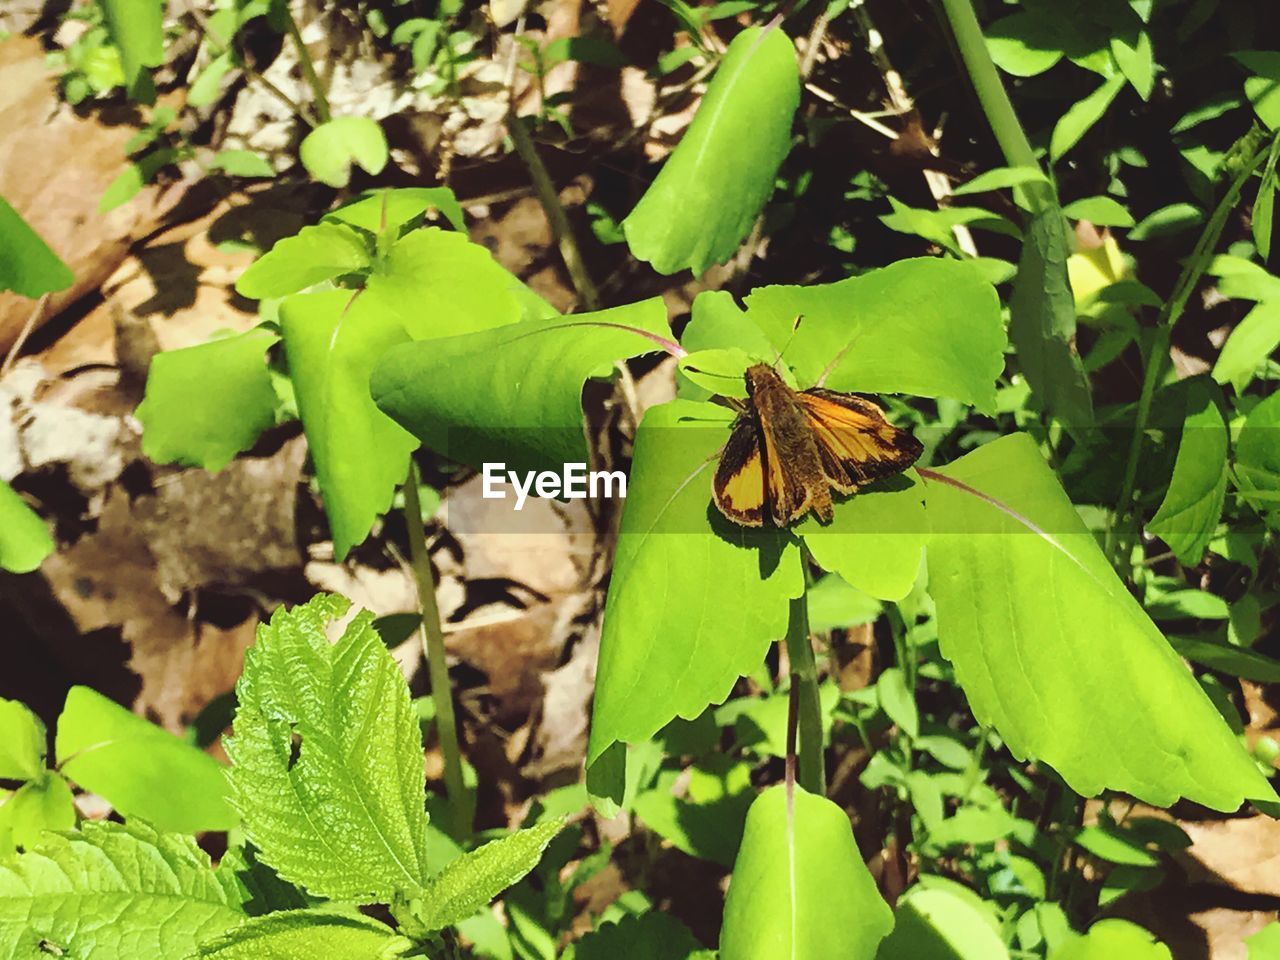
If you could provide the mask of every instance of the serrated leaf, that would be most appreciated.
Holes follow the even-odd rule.
[[[536,867],[547,845],[564,827],[564,821],[555,819],[490,842],[451,861],[440,873],[433,877],[422,892],[411,904],[413,915],[425,931],[432,932],[452,926],[473,915],[504,890],[516,883]]]
[[[345,187],[350,180],[352,163],[375,177],[385,166],[390,154],[385,135],[377,120],[361,116],[345,116],[335,118],[316,127],[303,140],[299,148],[299,157],[304,167],[315,179],[334,187]]]
[[[734,38],[711,81],[694,118],[673,154],[622,226],[632,254],[667,275],[690,267],[698,277],[711,265],[726,262],[738,248],[774,191],[776,174],[791,147],[791,124],[799,102],[800,77],[793,43],[779,27],[745,29]]]
[[[323,222],[315,225],[304,227],[295,235],[281,239],[266,253],[249,266],[236,282],[236,291],[243,296],[256,299],[287,296],[326,280],[362,271],[370,265],[370,254],[364,238],[356,231],[340,223]]]
[[[0,479],[0,569],[19,574],[32,572],[53,552],[54,543],[44,520],[30,508],[18,493],[4,481]]]
[[[1164,540],[1183,564],[1192,565],[1199,563],[1221,520],[1228,475],[1228,430],[1219,405],[1221,393],[1213,382],[1204,378],[1189,380],[1186,385],[1186,407],[1174,470],[1164,498],[1155,515],[1147,525],[1148,532]]]
[[[37,715],[19,701],[0,698],[0,779],[25,781],[41,777],[45,773],[46,733],[44,725]]]
[[[335,290],[292,296],[281,304],[280,313],[286,356],[297,403],[333,535],[335,556],[339,560],[366,538],[376,518],[390,507],[396,488],[407,476],[410,454],[418,442],[374,405],[369,393],[369,374],[391,346],[409,339],[400,324],[358,292]]]
[[[909,259],[835,283],[807,286],[759,286],[746,299],[749,315],[778,351],[786,348],[786,359],[802,388],[814,384],[835,361],[824,385],[831,389],[910,394],[927,397],[947,397],[969,403],[986,412],[994,412],[996,379],[1004,367],[1005,336],[995,289],[965,263],[934,258]]]
[[[12,290],[22,296],[34,298],[69,287],[74,281],[74,275],[70,269],[4,198],[0,196],[0,290]]]
[[[1101,86],[1084,98],[1071,106],[1055,125],[1050,141],[1049,154],[1052,162],[1056,163],[1099,121],[1125,83],[1125,75],[1119,74],[1104,81]]]
[[[59,769],[82,788],[102,795],[122,816],[143,818],[161,829],[185,833],[231,829],[239,820],[228,802],[229,789],[224,767],[209,755],[85,686],[75,686],[69,691],[57,726],[56,747]]]
[[[0,866],[0,956],[25,960],[57,955],[105,960],[174,960],[192,955],[200,941],[220,933],[242,921],[244,915],[230,903],[209,864],[208,858],[189,837],[160,834],[145,825],[86,822],[79,833],[64,836],[48,835],[38,848]]]
[[[793,796],[794,812],[788,808],[786,788],[780,785],[764,791],[751,807],[727,897],[720,946],[720,960],[870,960],[893,925],[892,916],[859,854],[846,814],[836,804],[796,787]]]
[[[385,230],[396,230],[430,210],[438,210],[455,230],[465,234],[466,227],[462,208],[452,190],[447,187],[403,188],[370,191],[360,198],[325,214],[323,220],[336,220],[360,227],[376,235]]]
[[[253,447],[263,431],[275,423],[276,396],[266,362],[265,352],[280,339],[269,330],[255,329],[246,333],[156,355],[149,366],[145,398],[134,413],[143,426],[142,451],[155,463],[183,463],[215,472],[226,466],[236,455]]]
[[[701,945],[685,925],[669,913],[652,910],[641,915],[625,915],[616,921],[603,923],[594,931],[587,934],[575,942],[573,960],[619,960],[626,957],[644,958],[644,960],[693,960],[701,949]]]
[[[796,545],[780,530],[746,528],[727,522],[711,504],[710,488],[715,454],[728,436],[724,409],[712,404],[678,400],[647,410],[637,434],[629,493],[622,519],[604,616],[588,758],[590,765],[616,740],[634,744],[648,739],[675,716],[694,719],[707,705],[724,701],[737,679],[760,665],[771,642],[785,635],[790,599],[800,595],[804,584]]]
[[[237,685],[238,708],[227,752],[232,760],[233,799],[242,816],[247,836],[283,879],[300,884],[312,895],[368,902],[389,902],[396,893],[419,890],[427,878],[425,788],[420,731],[403,676],[372,626],[372,614],[359,612],[335,645],[325,635],[329,622],[345,613],[350,604],[343,598],[321,594],[305,605],[275,612],[269,625],[260,626],[256,644],[246,652],[244,671]]]
[[[1093,924],[1087,934],[1072,936],[1049,953],[1049,960],[1113,960],[1122,956],[1126,960],[1174,960],[1169,948],[1148,931],[1126,920],[1118,919],[1104,919]]]
[[[877,960],[1008,960],[1009,952],[997,931],[982,912],[967,900],[949,889],[915,886],[899,900],[894,917],[894,928],[876,955]]]
[[[613,362],[659,349],[649,337],[617,326],[635,328],[659,339],[670,337],[662,300],[652,299],[617,308],[555,320],[530,320],[472,334],[398,346],[385,353],[374,370],[370,385],[376,404],[436,452],[477,468],[487,461],[504,462],[510,470],[563,469],[564,463],[589,461],[582,431],[582,386],[588,376],[609,374]]]
[[[284,911],[250,919],[225,933],[201,944],[197,956],[211,960],[316,960],[388,960],[401,956],[413,947],[413,943],[379,921],[356,913],[341,913],[324,908]]]
[[[1280,300],[1259,302],[1232,330],[1223,345],[1212,371],[1213,380],[1221,384],[1230,383],[1239,394],[1253,381],[1262,363],[1280,346]]]
[[[1076,306],[1067,271],[1069,251],[1062,211],[1055,203],[1048,203],[1029,221],[1010,302],[1009,340],[1016,348],[1018,363],[1032,389],[1052,414],[1070,429],[1084,429],[1094,421],[1088,378],[1075,348]]]
[[[979,722],[996,728],[1016,757],[1034,756],[1053,767],[1075,791],[1089,797],[1105,789],[1122,790],[1157,806],[1168,806],[1181,796],[1220,810],[1236,810],[1245,798],[1272,800],[1274,792],[1187,669],[1118,578],[1029,436],[1018,434],[988,444],[937,472],[980,495],[936,479],[927,483],[926,506],[933,532],[928,549],[929,589],[936,602],[940,651],[948,658]]]

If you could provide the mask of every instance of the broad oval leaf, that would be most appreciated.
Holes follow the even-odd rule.
[[[258,329],[204,344],[157,354],[149,366],[145,398],[135,412],[143,427],[142,450],[154,463],[182,463],[217,472],[238,454],[253,447],[264,430],[275,422],[276,396],[265,360],[266,351],[280,339],[269,330]]]
[[[1189,671],[1117,577],[1028,435],[1003,437],[926,477],[926,507],[933,532],[928,547],[929,590],[936,601],[940,650],[951,661],[978,722],[996,727],[1015,756],[1036,757],[1054,767],[1074,791],[1089,797],[1107,789],[1122,790],[1157,806],[1168,806],[1181,796],[1219,810],[1236,810],[1244,799],[1275,800],[1275,794]]]
[[[1212,370],[1212,379],[1222,384],[1230,383],[1239,394],[1252,382],[1261,364],[1280,347],[1280,300],[1259,302],[1229,334]]]
[[[349,182],[353,163],[371,175],[379,174],[388,162],[389,150],[385,135],[377,121],[364,116],[345,116],[335,118],[314,128],[299,145],[299,158],[306,169],[315,179],[334,187],[344,187]]]
[[[0,804],[0,858],[9,857],[19,848],[29,850],[39,844],[47,831],[67,831],[75,826],[77,815],[71,790],[64,777],[55,771],[47,771],[39,777],[23,784]]]
[[[211,869],[207,855],[188,837],[159,833],[139,823],[86,822],[79,833],[47,836],[38,848],[0,866],[0,955],[7,958],[90,957],[96,960],[170,960],[192,956],[201,941],[221,933],[245,919]]]
[[[667,275],[690,267],[697,277],[713,264],[726,262],[744,240],[774,189],[776,175],[792,144],[791,124],[799,102],[800,78],[793,43],[779,27],[744,29],[730,45],[684,137],[622,227],[632,254]]]
[[[1047,71],[1063,57],[1064,39],[1054,19],[1038,9],[1024,10],[996,20],[985,31],[987,47],[992,59],[1002,70],[1015,76],[1030,77]]]
[[[894,930],[881,945],[876,960],[1008,960],[1009,952],[990,920],[973,904],[945,887],[936,888],[917,886],[907,892],[898,902],[894,917]]]
[[[318,957],[328,960],[389,960],[407,953],[414,944],[381,922],[354,912],[344,913],[333,909],[317,908],[283,911],[253,918],[219,936],[201,944],[197,957],[212,960],[314,960]]]
[[[0,480],[0,569],[15,573],[27,573],[36,569],[55,549],[52,537],[46,524],[4,480]]]
[[[995,381],[1003,369],[1006,340],[995,289],[967,264],[935,258],[916,258],[834,283],[809,286],[768,286],[755,289],[746,299],[749,316],[768,336],[776,350],[786,350],[786,358],[802,387],[812,385],[835,363],[824,385],[832,389],[911,394],[926,397],[947,397],[969,403],[990,414],[995,408]]]
[[[737,679],[762,663],[771,642],[785,635],[790,601],[804,590],[797,546],[782,530],[746,528],[727,522],[710,503],[715,454],[728,436],[724,409],[711,404],[679,400],[647,410],[637,434],[628,499],[624,509],[604,616],[588,757],[590,765],[615,741],[635,743],[648,739],[674,717],[696,718],[708,704],[723,702]]]
[[[778,785],[763,792],[751,807],[727,897],[720,946],[720,960],[872,960],[879,944],[893,926],[892,916],[859,854],[846,813],[833,802],[795,787],[790,805],[785,786]]]
[[[323,222],[315,225],[304,227],[296,234],[282,239],[246,269],[236,282],[236,291],[243,296],[253,299],[287,296],[324,281],[366,269],[370,263],[370,254],[365,240],[358,231],[338,222]]]
[[[1143,928],[1123,919],[1104,919],[1093,924],[1087,934],[1071,937],[1049,953],[1049,960],[1113,960],[1122,956],[1126,960],[1174,960],[1171,951],[1152,934]]]
[[[185,833],[231,829],[239,820],[228,800],[229,788],[224,767],[207,754],[86,686],[75,686],[69,692],[58,722],[55,746],[61,772],[83,788],[102,795],[122,816],[143,818],[162,829]]]
[[[4,198],[0,196],[0,290],[12,290],[22,296],[34,298],[69,287],[74,281],[74,275],[70,269]]]
[[[402,673],[372,626],[373,615],[361,611],[334,645],[325,636],[329,622],[348,611],[348,600],[321,594],[305,605],[275,612],[269,625],[260,625],[256,645],[246,652],[244,671],[236,687],[239,705],[226,750],[232,761],[233,800],[244,821],[246,834],[280,876],[320,897],[387,903],[399,892],[420,890],[428,875],[425,788],[420,729]]]

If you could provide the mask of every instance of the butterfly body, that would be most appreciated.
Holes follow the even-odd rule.
[[[714,501],[725,517],[744,526],[762,526],[766,522],[785,527],[812,510],[823,523],[833,517],[832,491],[850,495],[863,484],[905,471],[919,456],[923,448],[913,436],[890,425],[878,405],[860,396],[817,388],[796,392],[768,364],[757,364],[745,372],[748,400],[732,428],[712,484]]]

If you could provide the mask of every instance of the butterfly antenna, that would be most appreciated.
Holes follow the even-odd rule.
[[[799,314],[793,319],[791,332],[781,351],[775,351],[776,354],[774,363],[775,367],[782,362],[783,356],[794,340],[796,334],[803,319],[803,315]]]

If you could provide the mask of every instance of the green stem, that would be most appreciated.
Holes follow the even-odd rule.
[[[528,131],[514,111],[507,114],[506,126],[517,153],[527,167],[535,192],[546,215],[553,235],[580,301],[590,312],[600,309],[601,301],[597,290],[587,271],[572,229],[553,183]]]
[[[411,461],[409,473],[402,487],[404,495],[404,516],[408,533],[411,563],[415,576],[422,617],[422,647],[427,664],[435,713],[435,722],[444,765],[444,781],[452,815],[455,839],[461,839],[469,835],[471,825],[467,821],[466,789],[463,778],[460,749],[440,616],[436,598],[436,582],[427,549],[418,490],[419,478],[416,464]]]
[[[810,636],[806,592],[791,601],[789,623],[785,641],[790,661],[793,696],[798,715],[799,757],[797,782],[807,791],[819,796],[826,796],[826,783],[822,716],[816,662]]]
[[[297,49],[301,69],[304,77],[313,94],[317,116],[321,123],[328,123],[332,118],[330,107],[324,88],[296,21],[286,4],[282,4],[280,8],[285,19],[286,28]]]

